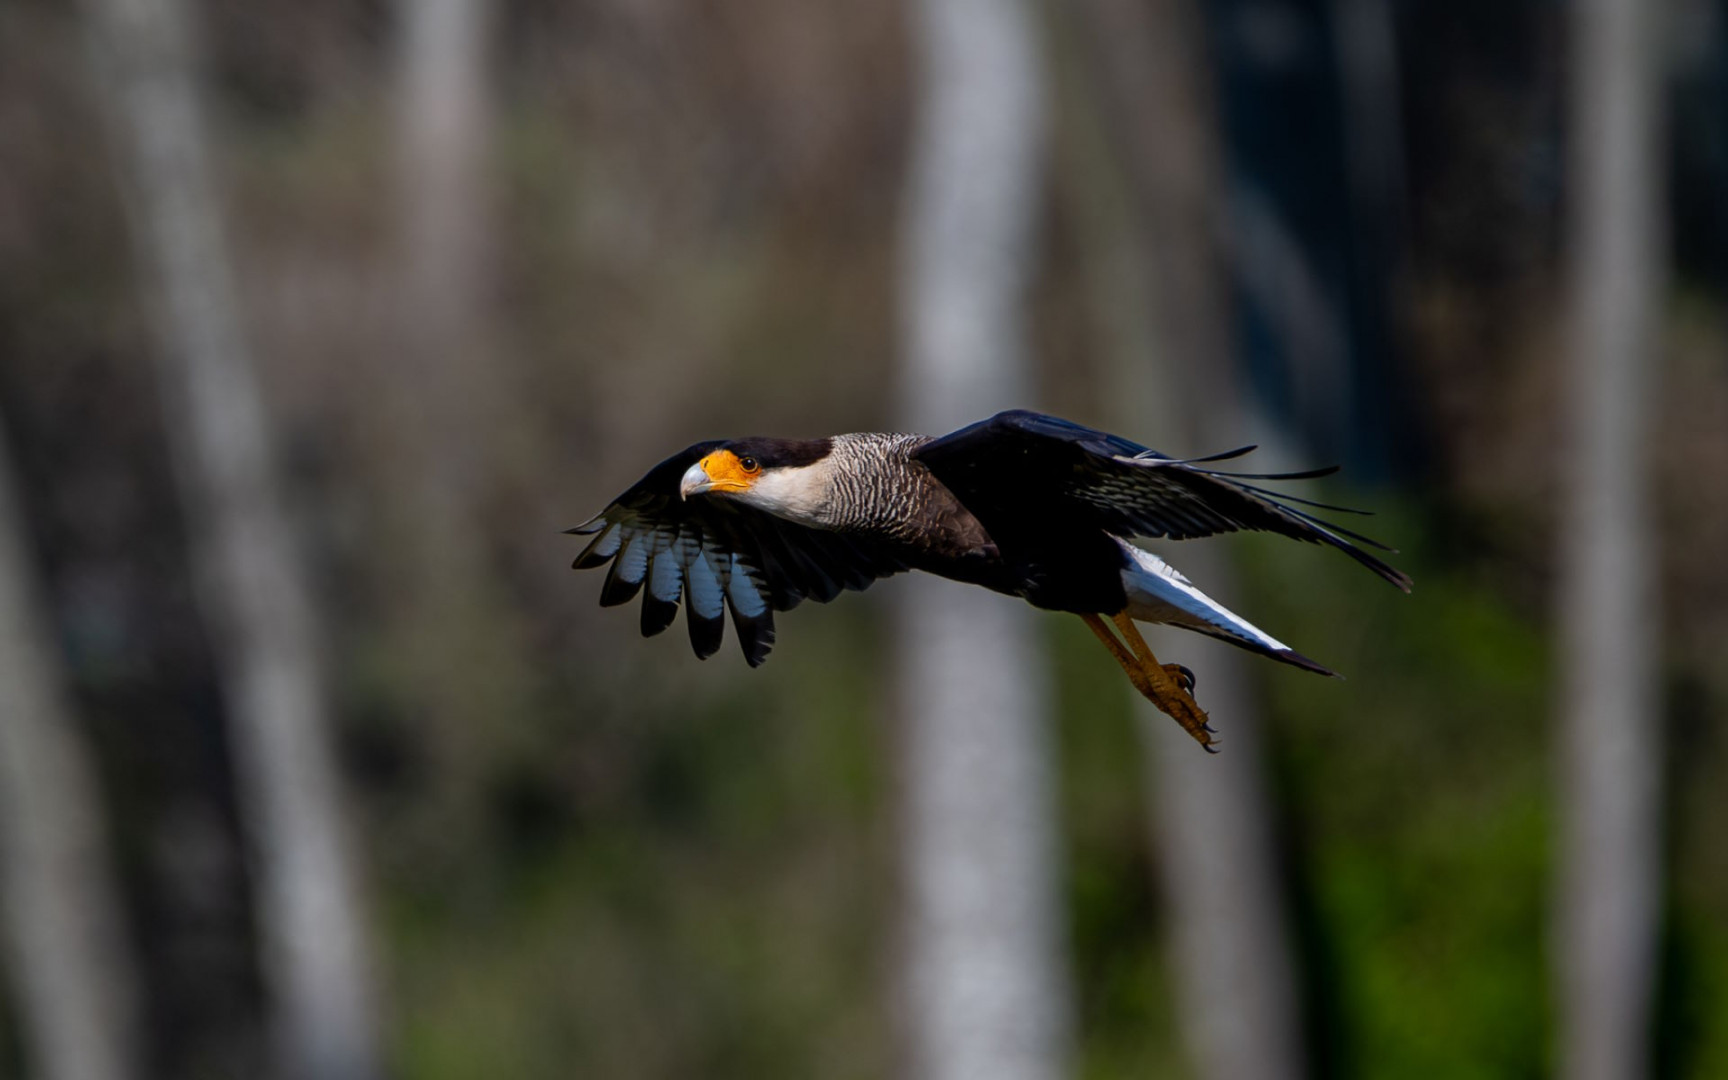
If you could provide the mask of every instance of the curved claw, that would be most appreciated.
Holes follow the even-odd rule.
[[[1166,675],[1178,683],[1184,692],[1192,694],[1197,681],[1193,671],[1184,665],[1176,663],[1170,663],[1161,665]]]

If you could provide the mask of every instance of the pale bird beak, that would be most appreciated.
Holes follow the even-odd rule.
[[[687,499],[693,494],[699,494],[708,490],[713,486],[713,482],[700,462],[690,467],[682,476],[679,489],[681,500]]]

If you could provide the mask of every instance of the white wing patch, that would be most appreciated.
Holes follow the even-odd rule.
[[[720,617],[723,607],[723,595],[721,583],[701,550],[697,549],[695,544],[681,538],[680,546],[690,551],[689,564],[685,574],[691,608],[701,618],[709,620]]]
[[[596,559],[603,560],[616,554],[624,539],[624,530],[622,524],[611,524],[603,534],[594,541],[589,553]]]
[[[631,536],[623,551],[617,558],[616,573],[620,580],[632,584],[641,583],[647,571],[649,551],[649,538],[651,534],[640,532]]]
[[[752,567],[741,561],[735,561],[726,588],[728,597],[736,614],[748,618],[758,618],[768,610],[762,587]]]
[[[678,552],[674,551],[674,537],[666,532],[656,532],[648,587],[651,595],[658,600],[671,603],[679,602],[682,589],[683,569]]]

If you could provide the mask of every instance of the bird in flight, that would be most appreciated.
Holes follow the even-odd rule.
[[[1255,483],[1326,476],[1337,468],[1278,474],[1225,473],[1209,466],[1246,454],[1253,446],[1202,458],[1174,459],[1123,438],[1033,411],[1007,411],[944,436],[862,433],[809,440],[754,438],[698,443],[663,461],[592,519],[569,532],[594,536],[572,565],[579,570],[611,564],[599,594],[601,606],[623,605],[642,591],[641,630],[648,637],[670,627],[683,601],[691,646],[701,659],[721,646],[727,609],[751,667],[764,662],[775,640],[774,615],[808,598],[823,602],[901,571],[919,570],[1019,597],[1040,608],[1077,614],[1108,649],[1137,690],[1211,752],[1215,734],[1192,694],[1195,682],[1189,668],[1157,661],[1135,621],[1176,625],[1319,674],[1336,676],[1214,601],[1163,560],[1131,542],[1139,538],[1193,539],[1248,529],[1333,546],[1408,593],[1411,579],[1361,547],[1391,548],[1312,515],[1305,507],[1359,513],[1272,491]]]

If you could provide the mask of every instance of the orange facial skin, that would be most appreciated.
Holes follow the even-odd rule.
[[[740,492],[748,490],[761,471],[761,467],[753,459],[746,462],[729,450],[722,449],[712,452],[701,460],[699,465],[709,478],[709,490],[719,492]]]

